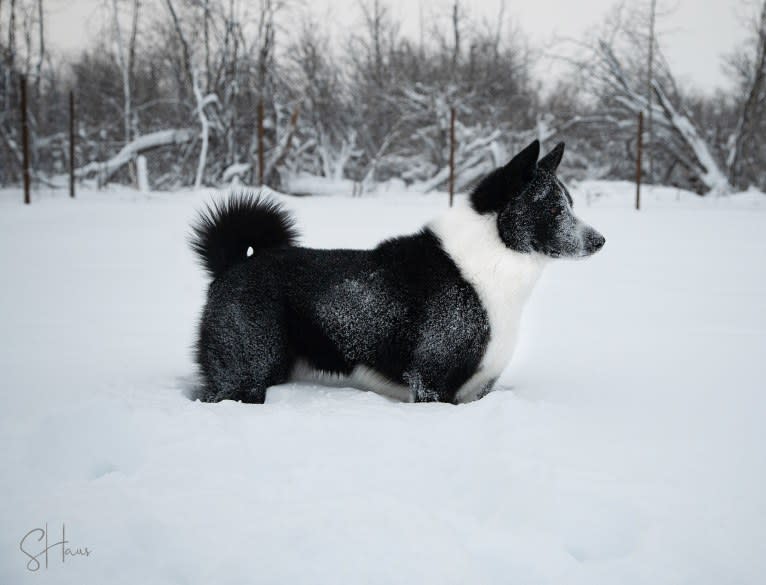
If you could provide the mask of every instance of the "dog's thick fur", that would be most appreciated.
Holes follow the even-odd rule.
[[[589,256],[603,246],[604,238],[573,215],[571,197],[554,174],[565,149],[562,143],[537,163],[539,144],[536,140],[507,164],[487,176],[472,192],[468,206],[453,208],[418,233],[385,241],[372,250],[320,250],[296,247],[297,235],[291,218],[279,205],[247,193],[205,210],[194,228],[192,246],[213,278],[200,326],[196,355],[205,384],[199,397],[204,401],[237,400],[262,404],[269,386],[308,376],[329,383],[345,382],[409,401],[466,402],[485,395],[510,360],[524,303],[548,258]]]

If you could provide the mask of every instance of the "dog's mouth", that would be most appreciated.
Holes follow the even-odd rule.
[[[564,258],[577,259],[583,259],[593,255],[602,249],[605,244],[605,238],[600,234],[596,233],[596,235],[587,239],[582,246],[572,250],[564,250],[547,247],[542,247],[539,251],[544,255],[556,259]]]

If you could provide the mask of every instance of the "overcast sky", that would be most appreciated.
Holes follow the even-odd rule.
[[[721,70],[721,56],[730,51],[744,39],[745,31],[741,17],[747,13],[747,0],[658,0],[660,6],[671,10],[664,18],[661,27],[663,48],[673,69],[680,81],[706,91],[725,86],[727,81]],[[616,0],[506,0],[507,14],[535,45],[542,47],[555,38],[569,37],[580,38],[588,29],[600,24],[609,8],[615,4]],[[101,29],[104,0],[47,0],[47,25],[50,46],[69,51],[77,51],[92,42]],[[416,35],[419,29],[421,9],[426,14],[437,12],[440,6],[446,14],[452,0],[388,0],[389,4],[403,23],[405,33]],[[326,15],[329,25],[337,29],[353,26],[359,17],[358,0],[309,0],[310,4],[316,6],[317,14]],[[474,16],[493,19],[498,11],[499,0],[475,0],[464,3]],[[157,0],[144,0],[145,3],[156,5]]]

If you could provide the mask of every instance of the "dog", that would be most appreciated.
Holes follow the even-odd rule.
[[[489,392],[513,354],[522,309],[544,266],[553,258],[586,257],[602,249],[606,238],[574,215],[572,197],[555,173],[565,150],[562,142],[538,162],[540,143],[535,140],[506,164],[482,179],[471,193],[466,205],[453,207],[417,233],[384,241],[372,250],[313,249],[296,246],[298,235],[292,217],[277,203],[253,194],[234,195],[203,210],[192,230],[191,245],[212,278],[199,328],[196,353],[203,384],[197,397],[203,401],[232,400],[263,404],[268,387],[290,381],[311,379],[334,385],[346,384],[406,401],[460,403],[476,400]]]

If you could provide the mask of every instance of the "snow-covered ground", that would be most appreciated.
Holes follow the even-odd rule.
[[[518,352],[500,382],[503,389],[467,406],[401,404],[358,390],[287,386],[271,389],[265,406],[192,402],[184,396],[194,370],[189,351],[207,283],[186,245],[187,226],[207,192],[141,195],[126,191],[86,192],[73,202],[62,193],[38,194],[32,206],[22,206],[18,192],[0,192],[0,573],[0,583],[155,584],[359,584],[363,583],[758,584],[766,580],[766,197],[758,192],[705,201],[669,188],[646,193],[644,211],[633,212],[630,184],[586,183],[574,189],[579,213],[607,236],[606,249],[588,261],[553,263],[544,275],[526,311]],[[416,229],[445,206],[446,196],[389,193],[376,196],[288,199],[310,246],[367,247],[383,237]],[[61,547],[52,547],[47,568],[31,573],[19,542],[30,530],[47,525],[49,545],[60,540],[63,522],[70,549],[89,547],[90,556],[61,558]],[[33,532],[23,546],[34,555],[44,546]]]

